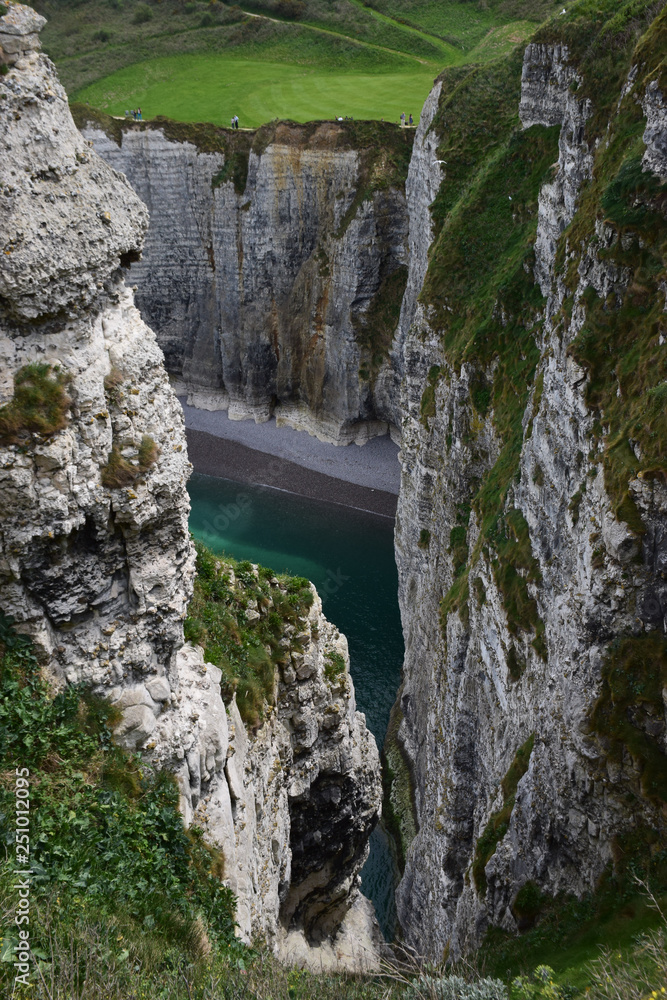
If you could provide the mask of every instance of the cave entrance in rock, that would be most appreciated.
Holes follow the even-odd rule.
[[[381,750],[400,679],[404,650],[397,595],[397,575],[393,545],[393,518],[296,495],[280,490],[195,474],[188,485],[193,507],[190,522],[193,535],[214,550],[313,580],[322,599],[324,614],[347,635],[358,709],[366,714],[367,722]],[[396,927],[394,896],[397,872],[388,836],[378,827],[371,838],[371,853],[362,874],[362,890],[373,902],[385,936],[392,938]]]

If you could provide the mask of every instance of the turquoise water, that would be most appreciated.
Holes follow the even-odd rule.
[[[347,635],[358,710],[363,712],[380,748],[383,744],[391,708],[397,692],[403,656],[403,643],[397,597],[397,576],[393,548],[393,520],[271,489],[193,474],[189,486],[192,508],[190,526],[194,536],[216,551],[308,578],[315,584],[322,599],[324,615]],[[371,853],[362,874],[362,890],[373,902],[385,936],[392,939],[395,929],[394,891],[397,874],[386,835],[378,827],[371,838]]]

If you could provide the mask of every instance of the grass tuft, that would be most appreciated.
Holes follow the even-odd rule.
[[[14,395],[11,401],[0,408],[0,444],[26,444],[31,434],[50,436],[65,428],[67,424],[67,416],[71,401],[66,392],[68,378],[58,367],[45,363],[31,363],[18,370],[14,377]]]
[[[141,442],[137,450],[137,461],[134,462],[123,456],[118,446],[113,444],[107,463],[102,470],[101,476],[102,484],[109,489],[123,488],[131,485],[141,477],[156,463],[160,453],[159,447],[150,435],[143,435]]]

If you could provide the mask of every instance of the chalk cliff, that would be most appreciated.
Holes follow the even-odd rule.
[[[192,593],[196,559],[188,531],[188,462],[181,408],[170,386],[161,350],[124,283],[127,267],[139,254],[148,222],[147,210],[124,177],[101,159],[76,129],[52,63],[39,52],[38,32],[44,20],[24,5],[12,4],[0,20],[0,62],[7,56],[9,71],[0,76],[0,458],[0,607],[34,638],[54,687],[81,682],[111,699],[123,712],[116,734],[121,744],[176,772],[186,822],[197,819],[225,853],[226,877],[237,893],[240,931],[245,938],[266,937],[280,953],[308,960],[311,942],[319,943],[317,955],[335,966],[339,952],[352,968],[375,960],[374,919],[359,894],[359,874],[380,806],[379,764],[376,745],[355,705],[345,639],[323,618],[318,598],[303,625],[307,636],[277,679],[277,701],[258,733],[246,732],[234,703],[224,709],[218,669],[204,662],[201,649],[184,643],[183,622]],[[337,649],[345,665],[334,683],[325,676],[325,652]],[[287,630],[282,643],[291,652]]]
[[[444,74],[428,143],[416,141],[409,176],[444,174],[438,194],[429,194],[434,227],[419,228],[420,255],[430,263],[404,348],[402,480],[395,537],[406,653],[399,742],[413,780],[416,829],[398,892],[399,918],[409,943],[434,958],[475,948],[491,924],[515,932],[537,916],[540,894],[586,893],[632,843],[665,843],[667,735],[665,416],[665,77],[665,14],[651,10],[621,36],[617,23],[577,21],[574,12],[542,29],[520,63],[479,70],[463,82]],[[492,124],[479,104],[479,93],[497,94],[497,121]],[[479,183],[462,169],[477,155],[481,164]],[[476,147],[475,129],[481,120],[485,148]],[[609,45],[616,54],[612,73],[604,62]]]
[[[397,910],[408,942],[433,958],[474,949],[492,924],[514,933],[535,918],[542,898],[593,890],[603,872],[640,842],[649,851],[665,842],[667,738],[665,403],[665,179],[667,175],[666,18],[664,6],[604,3],[594,15],[576,3],[540,30],[526,50],[487,66],[449,70],[439,79],[423,111],[408,173],[371,149],[366,126],[278,124],[248,136],[167,123],[117,123],[85,111],[86,133],[113,167],[124,170],[154,213],[146,260],[136,261],[147,216],[127,184],[75,134],[50,67],[22,41],[7,77],[1,136],[19,165],[3,175],[5,265],[0,288],[6,401],[28,362],[60,363],[71,404],[66,428],[5,444],[2,601],[47,650],[57,679],[90,679],[124,705],[123,738],[179,772],[186,815],[195,814],[231,858],[242,927],[296,956],[306,940],[329,936],[350,902],[378,803],[376,758],[346,678],[332,687],[324,667],[326,643],[340,642],[314,604],[307,655],[280,677],[275,707],[253,737],[220,707],[217,675],[181,637],[194,562],[186,534],[184,430],[154,341],[117,274],[127,264],[171,366],[199,406],[229,406],[232,416],[264,419],[271,413],[339,444],[400,427],[403,471],[395,540],[406,656],[394,749],[404,763],[401,809],[413,803]],[[118,469],[130,464],[131,485],[109,486]],[[65,252],[48,253],[57,237]]]
[[[156,121],[149,124],[121,123],[77,106],[77,121],[106,162],[124,173],[149,209],[151,221],[142,259],[131,267],[130,280],[136,282],[138,306],[155,331],[170,371],[196,407],[228,410],[230,418],[264,420],[270,417],[338,444],[359,443],[398,425],[397,393],[375,388],[392,381],[393,369],[389,351],[407,275],[407,214],[404,184],[413,133],[382,123],[278,123],[250,133]]]

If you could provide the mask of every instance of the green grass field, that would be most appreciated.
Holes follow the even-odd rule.
[[[434,79],[446,66],[495,59],[529,37],[544,14],[554,6],[553,0],[332,0],[289,0],[298,8],[298,18],[285,17],[285,0],[253,0],[233,6],[214,0],[154,0],[149,4],[134,0],[35,0],[35,7],[50,20],[42,34],[43,48],[54,60],[71,98],[115,115],[140,105],[146,120],[160,114],[181,121],[207,121],[225,126],[236,113],[242,126],[255,127],[279,117],[300,121],[350,115],[356,118],[398,121],[401,111],[417,118]]]
[[[279,63],[214,55],[183,55],[163,58],[130,66],[85,89],[76,98],[117,116],[139,105],[145,118],[159,114],[180,121],[205,121],[227,126],[233,113],[239,116],[241,126],[256,127],[276,117],[300,122],[350,115],[356,119],[383,118],[387,121],[397,121],[402,111],[418,117],[433,80],[432,72],[367,74],[355,73],[347,74]]]

